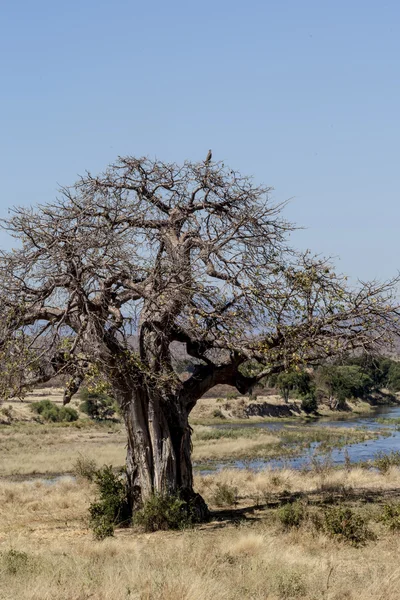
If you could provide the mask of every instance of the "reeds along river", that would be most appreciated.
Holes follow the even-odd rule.
[[[385,433],[377,438],[349,445],[345,447],[335,448],[329,452],[329,456],[321,454],[319,450],[320,443],[315,442],[294,458],[274,459],[257,459],[246,461],[229,461],[229,467],[257,469],[289,467],[299,469],[310,465],[313,460],[321,461],[329,459],[333,466],[343,465],[348,459],[352,463],[364,462],[373,460],[377,453],[381,452],[388,453],[392,451],[400,451],[400,406],[377,407],[373,413],[364,416],[358,415],[353,417],[346,415],[340,415],[330,419],[325,418],[309,420],[304,420],[301,425],[307,428],[318,427],[364,429],[371,431],[381,431]],[[293,425],[293,421],[284,421],[280,422],[261,422],[236,425],[232,424],[223,424],[214,426],[220,428],[248,427],[268,429],[272,432],[278,432],[289,425]],[[226,462],[216,465],[217,470],[227,466]]]

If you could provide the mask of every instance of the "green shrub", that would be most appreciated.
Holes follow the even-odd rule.
[[[94,481],[96,484],[98,492],[98,500],[89,506],[90,521],[91,527],[97,539],[103,539],[108,536],[112,536],[116,526],[128,526],[130,523],[130,513],[126,490],[126,485],[123,477],[122,472],[115,474],[111,466],[106,465],[101,469],[97,470],[94,475]]]
[[[392,450],[391,452],[387,453],[381,451],[376,453],[374,458],[373,465],[382,473],[387,473],[391,466],[400,466],[400,451],[396,451]]]
[[[185,501],[180,498],[179,494],[172,495],[154,494],[147,500],[142,508],[135,513],[134,518],[134,524],[141,527],[147,532],[172,529],[183,529],[192,525],[193,520],[193,516],[190,509]]]
[[[303,398],[302,397],[301,405],[301,409],[308,414],[314,413],[317,412],[318,407],[318,403],[316,397],[314,396],[307,396]]]
[[[330,396],[336,398],[337,402],[337,408],[342,409],[346,406],[346,400],[350,398],[364,398],[373,388],[373,382],[370,376],[364,371],[362,367],[354,364],[348,365],[327,365],[321,368],[318,373],[320,381],[328,390]]]
[[[388,504],[383,506],[383,511],[380,520],[386,525],[393,531],[400,530],[400,504]]]
[[[214,409],[213,413],[212,414],[214,418],[226,419],[225,418],[225,417],[221,411],[220,409]]]
[[[95,420],[106,420],[114,417],[117,410],[117,406],[115,401],[112,397],[100,392],[91,392],[86,388],[82,388],[80,392],[80,397],[82,401],[79,409],[91,418]]]
[[[286,403],[288,403],[291,392],[296,392],[299,397],[315,396],[315,385],[310,374],[306,371],[284,371],[277,375],[274,383],[279,390]]]
[[[74,408],[66,406],[59,406],[47,399],[45,399],[40,401],[32,403],[30,406],[31,410],[40,416],[44,421],[55,422],[70,422],[78,420],[79,416],[77,412]]]
[[[237,399],[239,396],[240,395],[236,392],[228,392],[226,395],[226,399],[229,400]]]
[[[74,408],[66,406],[64,406],[59,408],[59,418],[60,422],[70,422],[77,421],[79,417],[78,413]]]
[[[369,540],[375,537],[373,533],[368,528],[365,519],[360,515],[355,514],[350,508],[339,507],[335,507],[325,512],[325,528],[328,534],[334,537],[337,537],[344,541],[356,546],[364,545]]]
[[[387,380],[387,386],[390,391],[395,392],[400,391],[400,363],[392,360],[388,371]]]
[[[222,483],[216,483],[216,489],[213,495],[212,500],[215,505],[220,507],[223,506],[231,506],[237,504],[237,495],[238,491],[236,487],[232,487],[226,484]]]
[[[278,518],[284,529],[290,529],[294,527],[299,527],[304,520],[306,516],[306,509],[304,504],[300,501],[294,501],[296,502],[284,504],[278,511]]]

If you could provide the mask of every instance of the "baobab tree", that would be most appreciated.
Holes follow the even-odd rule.
[[[0,263],[2,394],[16,394],[59,373],[70,375],[63,400],[67,403],[85,379],[103,381],[119,404],[127,432],[127,487],[132,511],[153,493],[178,493],[195,508],[200,519],[207,514],[207,506],[193,490],[189,414],[201,397],[216,384],[229,384],[244,394],[266,375],[317,363],[340,353],[359,349],[370,351],[386,343],[398,330],[394,282],[360,284],[356,290],[347,285],[345,278],[334,273],[329,261],[290,249],[287,239],[294,227],[282,217],[283,206],[272,203],[269,188],[255,185],[251,179],[216,162],[173,164],[129,157],[120,159],[99,176],[85,175],[72,187],[62,189],[56,202],[34,208],[15,208],[4,226],[20,241],[18,248],[2,254]],[[189,378],[180,377],[174,367],[174,352],[180,344],[196,364]]]

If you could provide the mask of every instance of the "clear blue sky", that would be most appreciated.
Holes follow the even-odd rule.
[[[209,147],[219,159],[275,188],[275,200],[293,199],[285,215],[308,228],[294,235],[295,244],[337,258],[338,268],[354,278],[388,278],[400,268],[399,203],[400,73],[400,5],[397,1],[358,0],[326,2],[319,0],[178,1],[88,0],[61,2],[46,0],[3,0],[0,7],[1,115],[1,216],[10,205],[46,202],[55,196],[58,184],[72,185],[78,173],[101,170],[118,155],[148,155],[174,161],[204,159]],[[10,241],[2,232],[0,246],[9,247]]]

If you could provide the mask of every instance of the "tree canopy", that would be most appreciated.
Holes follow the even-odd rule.
[[[214,355],[221,364],[221,351],[235,364],[253,359],[265,366],[265,372],[299,363],[311,363],[343,351],[386,343],[396,330],[397,307],[392,302],[393,282],[363,284],[355,291],[346,285],[346,278],[335,274],[330,263],[309,253],[297,253],[287,245],[287,234],[295,228],[281,217],[282,205],[275,206],[269,198],[270,188],[254,185],[252,180],[218,164],[211,165],[186,163],[182,166],[143,159],[123,158],[97,178],[87,174],[71,188],[63,188],[58,202],[32,209],[16,208],[5,227],[23,243],[18,249],[3,254],[1,260],[3,328],[3,341],[13,338],[20,349],[23,337],[35,370],[41,354],[51,358],[54,371],[78,371],[89,363],[109,364],[110,344],[129,347],[129,336],[146,328],[154,330],[161,346],[174,341],[185,343],[188,354],[212,366]],[[137,363],[135,368],[147,375],[170,371],[170,352],[161,352],[150,365]],[[145,344],[145,335],[140,331],[140,344]],[[39,373],[40,380],[53,373]],[[84,345],[90,339],[90,352]]]
[[[132,486],[141,490],[191,488],[190,435],[186,416],[205,392],[218,383],[232,384],[243,394],[264,376],[306,365],[355,349],[369,350],[387,345],[399,329],[395,281],[362,283],[356,288],[348,285],[345,277],[336,274],[330,262],[309,252],[298,252],[289,246],[288,236],[295,227],[281,216],[284,206],[272,203],[269,188],[255,184],[253,180],[217,162],[170,164],[147,158],[124,157],[97,176],[86,174],[74,186],[63,188],[57,201],[33,208],[16,207],[4,227],[20,241],[16,249],[2,253],[0,263],[2,379],[3,394],[22,393],[24,388],[63,372],[71,377],[64,397],[67,403],[85,378],[100,377],[110,386],[127,423]],[[183,381],[174,368],[174,347],[181,345],[197,362],[189,378]],[[248,362],[258,364],[255,374],[245,375]]]

